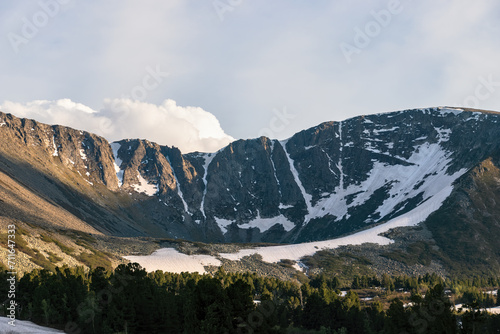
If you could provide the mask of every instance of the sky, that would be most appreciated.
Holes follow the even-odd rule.
[[[284,140],[297,132],[325,121],[338,121],[359,115],[431,106],[462,106],[500,111],[500,2],[493,0],[468,1],[464,0],[391,0],[387,1],[327,0],[143,0],[38,0],[0,1],[0,111],[52,124],[61,124],[96,133],[112,141],[128,138],[141,138],[180,148],[183,153],[194,151],[215,151],[235,139],[255,138],[262,135]]]

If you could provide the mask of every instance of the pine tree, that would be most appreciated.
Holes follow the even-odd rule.
[[[50,320],[50,313],[51,307],[49,302],[45,299],[44,298],[41,302],[41,303],[40,307],[43,313],[43,316],[44,322],[47,326],[48,325]]]
[[[246,319],[249,313],[254,310],[254,305],[252,295],[252,290],[250,285],[239,278],[226,289],[227,297],[231,304],[230,315],[232,319],[233,325],[235,328],[239,322],[238,320],[239,318]]]
[[[386,314],[386,320],[385,329],[388,334],[397,334],[401,333],[410,332],[412,326],[410,326],[408,314],[406,312],[403,303],[400,299],[396,298],[391,303],[389,309]]]

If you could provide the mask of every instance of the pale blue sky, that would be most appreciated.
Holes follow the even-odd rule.
[[[265,133],[281,139],[324,121],[340,120],[357,115],[411,108],[446,105],[464,105],[500,111],[500,2],[492,0],[480,1],[451,0],[437,1],[377,1],[201,0],[182,1],[82,0],[41,0],[47,5],[44,9],[38,1],[4,1],[0,3],[0,104],[5,110],[5,100],[25,104],[31,101],[69,99],[98,111],[103,109],[107,98],[139,97],[142,102],[160,105],[167,99],[175,100],[178,106],[195,106],[215,115],[225,133],[235,138],[251,138]],[[140,91],[149,72],[156,69],[170,74],[157,82],[146,79],[149,89]],[[95,124],[90,122],[81,126],[90,131]],[[169,139],[160,137],[156,141],[169,145]],[[292,115],[282,121],[276,113]],[[35,33],[25,26],[32,24],[36,29]],[[47,116],[41,120],[56,122]],[[107,112],[110,119],[116,114]]]

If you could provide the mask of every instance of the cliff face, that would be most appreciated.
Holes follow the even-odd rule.
[[[144,140],[124,140],[110,144],[103,138],[89,133],[60,126],[50,126],[0,113],[0,172],[5,179],[23,189],[25,195],[16,197],[5,182],[0,182],[0,215],[12,217],[22,215],[28,220],[36,213],[26,214],[26,206],[45,203],[36,222],[123,236],[148,235],[206,241],[256,242],[298,242],[331,238],[386,221],[413,209],[453,184],[455,180],[497,153],[500,145],[499,114],[480,111],[445,108],[432,108],[356,117],[342,122],[330,122],[302,131],[284,142],[263,137],[251,140],[238,140],[217,152],[181,154],[178,149],[160,145]]]

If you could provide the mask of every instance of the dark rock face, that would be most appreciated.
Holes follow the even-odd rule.
[[[62,188],[87,205],[66,203],[67,209],[95,228],[105,233],[127,236],[140,235],[161,236],[213,242],[299,242],[331,238],[389,220],[414,209],[471,169],[498,151],[500,143],[499,114],[448,108],[432,108],[356,117],[342,122],[328,122],[300,132],[284,142],[264,137],[251,140],[238,140],[217,152],[182,154],[177,148],[157,145],[146,140],[123,140],[110,145],[105,139],[92,134],[60,126],[51,126],[0,113],[0,156],[11,162],[30,164],[51,179],[55,188]],[[36,189],[36,193],[50,199],[52,189]],[[14,172],[10,172],[13,179],[21,178]]]

